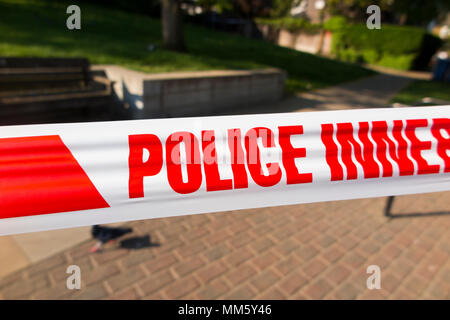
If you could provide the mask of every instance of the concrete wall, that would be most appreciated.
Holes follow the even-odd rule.
[[[278,101],[282,98],[286,74],[282,70],[276,69],[233,71],[179,72],[175,73],[149,74],[130,70],[116,66],[95,66],[104,70],[108,78],[116,82],[114,88],[118,97],[126,103],[132,118],[144,118],[211,115],[220,110],[228,110],[248,105],[269,103]]]
[[[290,48],[297,50],[315,54],[319,46],[320,38],[320,32],[310,33],[312,32],[292,32],[288,30],[283,29],[279,30],[275,30],[267,25],[260,25],[258,27],[262,34],[264,38],[278,45]],[[325,33],[322,50],[322,54],[329,55],[331,50],[332,32],[326,31]]]
[[[300,51],[311,53],[316,53],[319,47],[320,39],[320,33],[305,33],[299,32],[295,33],[285,30],[280,30],[280,31],[277,43],[278,45],[291,48]],[[326,55],[330,53],[331,45],[331,33],[326,31],[324,38],[322,50],[322,53]]]

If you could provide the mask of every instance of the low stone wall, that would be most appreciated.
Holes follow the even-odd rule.
[[[320,44],[320,32],[306,32],[304,31],[292,32],[286,29],[276,30],[271,27],[267,25],[258,25],[258,28],[262,34],[264,39],[265,39],[281,46],[291,48],[296,50],[311,53],[316,54]],[[332,34],[330,31],[326,31],[324,36],[322,50],[322,54],[329,55],[331,50]]]
[[[125,102],[133,119],[145,118],[210,115],[218,111],[229,110],[248,105],[269,103],[278,101],[282,98],[286,75],[284,71],[276,69],[233,71],[180,72],[174,73],[148,74],[130,70],[116,66],[96,66],[96,68],[104,70],[110,80],[115,81],[114,89],[119,98]]]

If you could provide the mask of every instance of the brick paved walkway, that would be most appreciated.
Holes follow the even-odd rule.
[[[89,254],[88,249],[94,242],[88,241],[8,276],[0,281],[0,297],[7,299],[19,298],[30,299],[65,299],[142,298],[149,299],[172,298],[216,298],[233,299],[250,298],[273,299],[305,299],[428,298],[450,299],[450,192],[396,197],[392,211],[397,217],[389,219],[382,214],[387,198],[381,198],[321,203],[198,215],[141,221],[129,223],[136,231],[131,236],[150,234],[153,242],[160,245],[139,250],[130,250],[111,247],[101,253]],[[80,265],[82,274],[82,290],[72,291],[66,289],[66,267],[71,264]],[[366,290],[366,267],[372,264],[381,266],[381,290]],[[415,213],[425,214],[416,218]]]

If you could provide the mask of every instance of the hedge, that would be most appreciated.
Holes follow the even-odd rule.
[[[425,29],[408,26],[396,26],[383,24],[380,29],[368,29],[366,25],[358,24],[348,24],[343,17],[334,17],[325,23],[324,27],[333,33],[331,53],[338,59],[351,62],[360,62],[378,65],[405,70],[413,69],[425,69],[431,57],[442,44],[440,39],[427,33]]]

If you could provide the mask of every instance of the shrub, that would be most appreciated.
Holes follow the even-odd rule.
[[[381,57],[379,52],[375,50],[371,49],[367,49],[362,51],[362,55],[363,61],[364,61],[370,64],[374,64],[378,61],[379,61]]]
[[[360,54],[355,50],[351,48],[343,50],[342,49],[339,53],[338,59],[349,62],[358,63],[356,62],[361,62]]]
[[[359,24],[347,24],[346,20],[341,17],[333,17],[324,24],[325,28],[333,32],[333,36],[331,52],[339,59],[352,62],[358,61],[390,67],[405,70],[411,69],[418,64],[425,65],[432,55],[439,47],[441,42],[421,28],[408,26],[403,26],[383,25],[381,30],[374,29],[370,30],[365,25]]]
[[[324,28],[331,31],[343,29],[347,24],[348,22],[346,17],[337,15],[328,19],[324,24]]]
[[[403,70],[408,70],[412,69],[414,60],[415,60],[416,54],[409,54],[397,55],[399,56],[386,54],[379,60],[378,60],[376,64],[387,67],[392,68]]]

